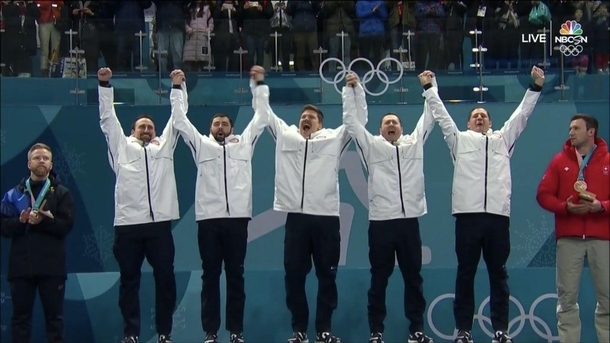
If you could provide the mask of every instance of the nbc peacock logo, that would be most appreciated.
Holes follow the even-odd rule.
[[[580,35],[584,34],[582,29],[581,24],[574,20],[569,20],[562,24],[561,23],[560,35]]]
[[[583,35],[584,32],[580,23],[574,20],[569,20],[560,25],[559,35],[555,36],[554,43],[559,45],[559,50],[564,56],[568,57],[572,56],[573,57],[577,56],[585,50],[583,44],[588,43],[587,37]]]

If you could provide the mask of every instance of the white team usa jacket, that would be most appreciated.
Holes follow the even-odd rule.
[[[269,129],[276,143],[275,187],[274,202],[274,211],[300,213],[323,216],[339,216],[340,202],[338,176],[341,156],[351,142],[351,138],[344,125],[334,129],[324,128],[314,133],[307,140],[300,134],[299,128],[294,125],[289,126],[273,112],[269,106],[258,103],[257,108],[266,108],[269,114]],[[366,113],[358,111],[358,120],[365,124],[367,120]]]
[[[434,112],[440,125],[451,153],[454,165],[454,171],[452,195],[452,214],[469,213],[487,213],[505,216],[510,216],[511,180],[510,159],[514,150],[515,142],[526,127],[527,121],[533,111],[541,93],[528,89],[522,101],[500,130],[492,131],[491,129],[485,134],[469,130],[461,132],[447,112]]]
[[[126,136],[116,114],[113,103],[113,87],[98,87],[99,97],[100,126],[106,138],[108,148],[109,162],[116,176],[115,193],[115,211],[114,226],[134,225],[155,222],[171,221],[179,218],[179,209],[174,170],[173,155],[178,139],[178,131],[176,131],[170,118],[161,135],[153,139],[148,145],[144,146],[142,142],[131,136]],[[176,102],[174,95],[181,90],[172,90],[172,118],[177,110],[182,108],[182,104]]]
[[[218,218],[252,218],[252,170],[251,161],[256,143],[267,125],[266,111],[261,112],[255,111],[253,118],[244,130],[241,135],[232,135],[225,137],[224,143],[217,142],[212,135],[202,135],[186,117],[186,108],[178,107],[173,115],[174,125],[190,148],[197,168],[195,212],[197,221]],[[269,89],[265,84],[252,89],[253,99],[253,107],[256,101],[268,101]],[[171,96],[172,102],[187,104],[187,94],[179,91],[172,91]],[[182,89],[187,89],[183,83]]]
[[[343,121],[348,131],[353,137],[364,164],[368,171],[369,220],[376,221],[420,217],[427,213],[425,193],[423,163],[423,147],[434,126],[435,120],[432,111],[447,111],[438,95],[436,84],[424,92],[426,100],[424,111],[411,134],[404,135],[393,144],[378,135],[373,135],[356,119],[357,103],[363,103],[366,108],[364,88],[360,85],[354,88],[348,87],[343,87]]]

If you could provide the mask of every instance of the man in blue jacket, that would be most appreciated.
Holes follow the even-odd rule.
[[[73,228],[74,203],[69,189],[61,184],[58,176],[52,172],[52,151],[46,144],[38,143],[32,146],[28,153],[28,167],[30,175],[5,194],[0,203],[1,235],[12,240],[9,256],[8,279],[10,286],[13,311],[11,323],[11,341],[15,343],[30,343],[33,307],[37,290],[40,298],[45,314],[47,341],[53,343],[64,343],[63,304],[64,300],[65,282],[67,278],[66,266],[65,237]]]

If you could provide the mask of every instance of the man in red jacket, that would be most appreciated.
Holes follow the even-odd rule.
[[[556,282],[558,298],[557,314],[559,338],[561,343],[580,342],[581,326],[579,315],[578,297],[584,261],[586,255],[596,292],[597,302],[595,313],[595,325],[599,342],[610,342],[610,303],[608,290],[610,286],[610,155],[606,141],[597,137],[598,121],[589,115],[579,114],[572,117],[569,130],[569,140],[565,143],[563,151],[555,156],[550,163],[537,190],[537,200],[541,207],[555,214],[555,228],[557,243],[556,268]]]

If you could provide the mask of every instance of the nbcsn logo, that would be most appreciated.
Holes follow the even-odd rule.
[[[584,43],[588,43],[587,36],[582,36],[583,32],[581,24],[573,20],[569,20],[562,24],[559,33],[560,35],[554,37],[554,43],[559,44],[559,51],[565,56],[578,56],[584,49],[582,45]]]
[[[578,56],[584,49],[582,45],[583,43],[587,43],[587,37],[582,35],[583,31],[581,25],[574,20],[569,20],[561,24],[559,34],[552,39],[554,44],[558,45],[558,50],[565,56]],[[532,44],[547,44],[547,38],[546,33],[538,33],[536,34],[527,34],[529,35],[522,34],[521,43]]]

